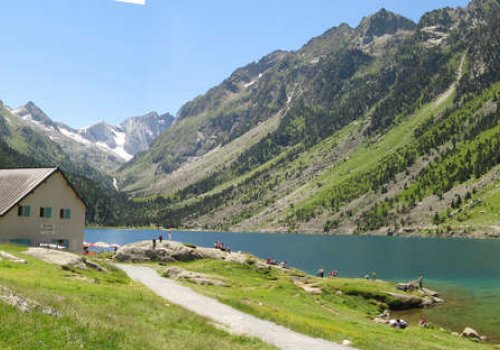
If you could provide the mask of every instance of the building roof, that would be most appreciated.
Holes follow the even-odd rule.
[[[0,169],[0,216],[3,216],[39,186],[48,178],[55,173],[61,171],[56,167],[51,168],[28,168],[6,169]],[[81,200],[80,197],[71,184],[68,182],[70,186]],[[62,176],[68,181],[64,175]]]

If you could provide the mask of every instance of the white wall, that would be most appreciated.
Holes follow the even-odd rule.
[[[69,240],[69,250],[76,252],[81,252],[82,248],[85,222],[85,206],[67,183],[60,173],[57,172],[52,175],[33,192],[20,202],[20,205],[27,205],[31,207],[31,213],[29,217],[24,217],[18,216],[18,205],[14,206],[10,211],[0,218],[0,241],[7,242],[12,239],[28,239],[32,241],[32,245],[36,246],[40,243],[50,242],[53,239],[60,239]],[[55,233],[42,235],[40,232],[43,223],[54,224],[55,229]],[[40,207],[52,207],[52,214],[51,218],[40,218]],[[71,219],[60,219],[60,208],[65,209],[71,209]]]

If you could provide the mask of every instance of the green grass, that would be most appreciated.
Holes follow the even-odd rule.
[[[480,228],[486,226],[500,225],[500,180],[496,180],[475,194],[472,195],[472,199],[467,203],[461,207],[459,211],[455,214],[452,220],[445,221],[446,223],[463,226],[471,226]]]
[[[28,260],[28,264],[20,265],[4,261],[0,263],[0,284],[36,301],[45,306],[52,306],[64,315],[60,319],[37,312],[23,314],[16,309],[0,302],[0,349],[7,349],[149,349],[272,349],[260,341],[243,337],[230,335],[211,326],[206,320],[167,302],[154,294],[141,285],[130,281],[125,274],[109,266],[111,273],[101,273],[94,271],[65,270],[42,262],[22,254],[23,248],[8,246],[0,246],[1,249],[23,257]]]
[[[213,260],[173,264],[189,270],[222,277],[228,283],[228,287],[200,286],[185,282],[191,287],[199,292],[215,298],[240,310],[254,315],[260,318],[270,320],[309,335],[339,342],[345,339],[353,341],[355,347],[362,349],[420,349],[424,350],[433,349],[493,349],[492,345],[475,343],[469,340],[456,337],[447,331],[443,331],[436,327],[425,329],[412,323],[407,330],[395,330],[386,325],[376,323],[371,320],[391,299],[387,297],[386,291],[397,291],[391,283],[367,281],[360,279],[340,279],[307,277],[310,282],[317,283],[323,290],[323,294],[319,296],[309,295],[291,281],[293,275],[306,276],[302,272],[294,270],[285,273],[275,269],[270,272],[259,271],[253,266],[230,264]],[[342,291],[341,295],[336,291]]]

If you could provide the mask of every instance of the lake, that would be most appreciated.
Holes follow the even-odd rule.
[[[211,248],[216,240],[220,240],[234,251],[245,251],[260,257],[286,261],[291,265],[313,274],[322,266],[327,271],[337,269],[342,277],[361,277],[372,271],[376,272],[379,279],[402,282],[416,279],[419,273],[424,274],[424,285],[441,292],[446,301],[444,305],[432,308],[406,312],[402,316],[413,320],[425,318],[448,329],[460,332],[466,325],[474,328],[494,341],[500,342],[500,240],[484,240],[351,236],[327,236],[323,235],[277,234],[172,231],[174,240]],[[85,240],[91,242],[101,241],[123,245],[132,242],[157,238],[160,232],[155,230],[110,230],[88,229],[85,233]],[[162,231],[163,237],[167,238],[166,232]]]

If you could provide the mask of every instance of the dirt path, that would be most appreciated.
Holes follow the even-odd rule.
[[[161,297],[181,306],[202,316],[211,319],[233,333],[258,338],[281,349],[292,350],[344,350],[352,348],[321,339],[307,336],[296,332],[271,322],[262,320],[234,309],[211,298],[201,295],[186,287],[180,285],[174,281],[160,276],[153,269],[146,267],[119,264],[117,266],[127,273],[132,279],[140,282]]]

